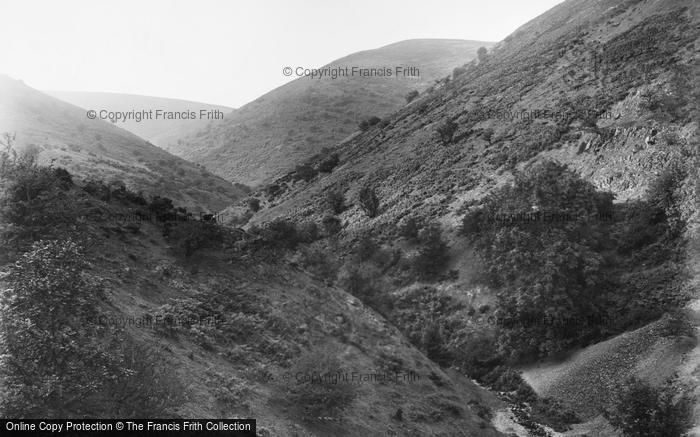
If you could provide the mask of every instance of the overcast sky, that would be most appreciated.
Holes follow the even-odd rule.
[[[348,0],[344,1],[322,0],[182,0],[129,0],[107,1],[85,0],[0,0],[0,71],[37,89],[84,91],[104,91],[170,97],[239,107],[289,80],[282,72],[285,66],[318,67],[356,51],[376,48],[401,40],[417,38],[440,38],[500,41],[518,27],[562,0]]]

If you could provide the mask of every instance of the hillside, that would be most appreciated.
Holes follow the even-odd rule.
[[[222,112],[222,117],[234,110],[228,107],[197,102],[159,97],[114,93],[95,92],[61,91],[52,90],[45,93],[60,100],[70,103],[86,110],[92,109],[97,111],[104,110],[111,112],[146,111],[159,109],[170,112],[185,112],[192,111],[199,115],[201,111],[218,110]],[[162,147],[187,135],[205,128],[212,120],[198,117],[190,120],[164,119],[144,119],[138,122],[132,119],[115,123],[119,127],[128,131],[144,139],[157,146]]]
[[[33,352],[43,354],[47,346],[73,350],[57,364],[51,359],[23,361],[22,373],[38,376],[68,362],[72,371],[57,372],[43,394],[32,391],[40,379],[20,382],[20,392],[6,365],[0,368],[0,410],[3,415],[40,416],[50,414],[86,417],[138,417],[257,418],[258,436],[368,435],[501,435],[489,423],[490,410],[501,407],[502,401],[460,374],[443,370],[407,341],[391,324],[356,298],[304,270],[292,261],[294,248],[277,239],[259,238],[194,219],[185,220],[185,211],[154,201],[144,204],[134,192],[111,191],[108,202],[89,193],[88,187],[66,183],[65,174],[39,171],[33,174],[34,189],[32,198],[16,197],[18,181],[2,177],[2,241],[13,241],[0,256],[0,299],[7,310],[0,321],[3,347],[15,360],[26,360]],[[33,336],[17,343],[26,329],[42,329],[44,323],[59,324],[65,336],[46,346],[47,336]],[[35,324],[12,325],[12,319],[32,305],[39,305],[29,317]],[[113,220],[151,212],[158,220]],[[46,294],[63,293],[54,306],[46,305]],[[8,171],[7,155],[0,154],[0,170]],[[24,292],[38,287],[47,293],[35,297]],[[10,169],[11,174],[31,175],[20,167]],[[40,286],[32,278],[43,277]]]
[[[88,119],[84,110],[42,93],[6,76],[0,76],[0,132],[15,135],[14,144],[19,150],[38,155],[40,162],[67,168],[78,177],[121,181],[128,187],[143,191],[147,195],[155,194],[172,198],[178,203],[203,211],[218,211],[245,195],[247,189],[241,185],[237,186],[213,175],[204,169],[175,156],[108,122]]]
[[[463,236],[462,222],[466,214],[483,204],[490,194],[513,183],[519,173],[546,161],[561,163],[598,191],[613,193],[615,214],[627,218],[610,226],[630,235],[625,227],[633,226],[638,202],[646,202],[648,189],[677,164],[684,168],[674,194],[679,219],[685,223],[684,240],[666,244],[677,247],[682,259],[678,261],[660,243],[636,242],[638,254],[619,247],[595,248],[610,267],[604,278],[619,276],[619,282],[608,291],[615,298],[639,301],[648,310],[628,309],[609,317],[615,320],[608,334],[603,324],[594,340],[612,339],[555,365],[545,365],[535,379],[553,382],[555,389],[533,384],[541,396],[553,396],[587,419],[600,414],[600,404],[581,406],[598,391],[611,396],[610,385],[636,375],[658,385],[659,380],[650,377],[663,354],[663,378],[679,370],[683,376],[680,383],[697,387],[698,363],[694,353],[695,342],[686,330],[672,330],[669,339],[653,326],[671,304],[653,294],[687,303],[696,297],[698,228],[698,87],[694,62],[698,41],[697,3],[688,1],[566,1],[512,33],[515,33],[496,45],[485,62],[472,66],[449,85],[426,93],[410,105],[385,118],[386,125],[373,127],[330,151],[339,155],[339,164],[331,171],[313,173],[305,179],[291,171],[256,193],[263,208],[249,219],[252,228],[284,215],[294,221],[330,222],[329,216],[336,216],[341,228],[338,243],[333,249],[341,264],[357,250],[368,234],[386,253],[399,253],[395,267],[380,265],[387,285],[397,296],[404,292],[405,273],[397,273],[405,256],[411,259],[412,245],[404,243],[402,231],[408,219],[415,216],[425,223],[436,220],[449,244],[449,262],[436,288],[465,302],[474,302],[488,316],[501,290],[483,286],[479,271],[483,262]],[[373,217],[360,200],[364,187],[375,191],[380,206]],[[335,211],[329,205],[329,192],[340,193],[348,208]],[[245,212],[245,204],[228,209],[235,223],[251,214]],[[655,315],[627,324],[637,311],[647,311],[657,305]],[[496,329],[474,314],[470,323],[482,330]],[[593,375],[605,375],[601,384],[587,385]],[[652,227],[652,221],[635,230],[639,236]],[[320,160],[315,158],[309,161],[311,167],[319,168]],[[697,326],[697,317],[681,316]],[[668,269],[678,268],[679,273],[665,276]]]
[[[172,153],[203,165],[214,173],[231,181],[253,186],[266,182],[285,173],[304,160],[318,153],[325,147],[331,147],[358,130],[358,123],[371,116],[384,117],[406,104],[406,95],[413,90],[421,92],[435,85],[435,81],[449,75],[455,67],[463,65],[475,58],[477,49],[482,46],[491,47],[491,43],[486,42],[455,40],[408,40],[376,49],[355,53],[332,62],[325,67],[389,68],[393,72],[391,77],[363,77],[358,74],[334,78],[320,78],[301,77],[264,95],[198,132],[162,146]],[[415,75],[394,75],[395,67],[414,67],[418,69]]]

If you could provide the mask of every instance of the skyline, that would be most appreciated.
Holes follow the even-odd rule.
[[[0,53],[0,72],[40,90],[120,93],[179,99],[235,107],[239,107],[296,78],[283,73],[284,66],[317,68],[355,52],[373,49],[409,39],[461,39],[498,42],[528,21],[556,5],[561,0],[538,0],[526,4],[512,0],[495,0],[486,4],[474,1],[437,0],[428,7],[418,2],[360,0],[351,4],[308,0],[300,4],[275,0],[236,2],[209,0],[195,3],[176,0],[159,0],[140,4],[134,0],[112,3],[77,0],[54,2],[43,0],[13,1],[0,4],[2,15],[11,18],[0,30],[0,36],[6,43]]]

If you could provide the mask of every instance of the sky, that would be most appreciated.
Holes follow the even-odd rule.
[[[85,0],[0,0],[0,72],[41,90],[117,92],[175,98],[238,107],[295,78],[283,75],[284,67],[316,68],[354,52],[376,48],[402,40],[418,38],[440,38],[500,41],[521,25],[556,5],[562,0],[346,0],[341,2],[332,0],[132,0],[107,1]]]

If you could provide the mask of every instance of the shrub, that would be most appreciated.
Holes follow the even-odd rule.
[[[313,221],[306,221],[297,226],[297,230],[299,241],[305,243],[310,243],[315,241],[320,238],[320,231],[318,225]]]
[[[298,165],[295,169],[294,176],[294,180],[303,180],[307,182],[311,180],[318,174],[318,170],[314,169],[311,165],[307,164]]]
[[[301,240],[295,223],[288,219],[282,218],[277,218],[263,226],[261,233],[262,237],[266,242],[288,248],[294,248]]]
[[[419,238],[420,247],[414,264],[416,270],[420,277],[428,279],[432,279],[439,275],[446,267],[448,260],[449,262],[448,247],[442,237],[441,230],[438,224],[432,223],[419,232]]]
[[[325,193],[325,202],[328,207],[333,213],[338,214],[342,213],[346,209],[345,200],[344,194],[339,190],[332,189]]]
[[[487,59],[488,53],[487,49],[484,47],[479,47],[479,49],[477,51],[477,55],[479,62],[479,64],[483,63]]]
[[[442,365],[447,364],[447,358],[448,356],[444,348],[444,340],[439,325],[432,323],[427,325],[423,333],[422,343],[428,358],[437,363]]]
[[[307,419],[313,420],[335,414],[351,405],[357,396],[356,386],[337,380],[338,376],[346,373],[345,367],[337,355],[340,351],[326,347],[317,347],[302,354],[293,364],[288,373],[293,376],[286,390],[286,398],[290,400],[299,413]]]
[[[322,225],[327,235],[330,236],[334,235],[338,233],[342,230],[342,224],[339,218],[335,216],[331,215],[325,215],[322,220]]]
[[[494,133],[494,130],[490,128],[486,128],[488,129],[483,130],[481,134],[481,137],[486,141],[490,143]]]
[[[338,282],[346,291],[359,299],[368,306],[383,314],[387,314],[392,305],[388,295],[382,293],[377,284],[380,274],[376,268],[366,264],[351,264],[346,265],[339,273]]]
[[[15,240],[17,249],[41,238],[65,236],[76,224],[79,212],[68,191],[70,176],[62,169],[39,166],[34,155],[18,156],[11,147],[11,139],[7,139],[6,151],[0,151],[0,220],[16,226],[2,228],[2,233],[7,240]]]
[[[453,140],[453,136],[459,126],[452,120],[446,120],[438,126],[437,131],[439,137],[443,144],[444,145],[449,145]]]
[[[373,116],[363,120],[359,123],[359,128],[363,131],[365,131],[369,129],[369,128],[378,124],[381,122],[381,118],[374,116]]]
[[[372,260],[380,249],[378,244],[374,241],[370,235],[366,234],[361,236],[356,246],[355,251],[355,256],[359,262]]]
[[[452,73],[453,79],[455,79],[459,76],[463,74],[467,71],[466,67],[460,66],[461,67],[456,67],[454,68]]]
[[[378,197],[374,188],[366,185],[367,186],[362,187],[359,193],[358,199],[360,206],[365,213],[368,217],[373,218],[377,216],[379,211],[380,202]]]
[[[411,90],[406,96],[406,102],[409,103],[416,99],[419,95],[419,92],[416,90]]]
[[[322,160],[319,164],[318,171],[325,173],[329,173],[339,164],[340,160],[338,153],[332,153],[331,155]]]
[[[260,210],[260,200],[257,198],[251,197],[246,200],[246,203],[250,211],[257,212]]]
[[[4,392],[0,400],[0,411],[4,417],[67,416],[77,408],[76,404],[94,390],[95,375],[89,365],[103,361],[90,336],[85,333],[85,323],[93,317],[103,291],[97,284],[82,274],[89,264],[82,250],[74,241],[43,241],[38,242],[11,267],[8,278],[9,289],[3,291],[0,300],[3,316],[0,320],[0,344],[3,354],[0,364],[0,382]]]
[[[172,200],[166,197],[154,196],[149,204],[148,208],[156,217],[160,221],[170,221],[175,218],[174,207]]]
[[[613,399],[611,408],[606,412],[606,416],[610,423],[626,436],[633,437],[681,437],[692,425],[692,415],[693,403],[690,397],[683,395],[675,401],[676,394],[672,388],[668,386],[658,389],[636,378],[630,378],[622,387]]]
[[[223,232],[221,228],[215,223],[211,222],[189,221],[183,221],[177,223],[170,232],[169,237],[172,241],[175,241],[179,250],[183,253],[185,257],[189,257],[198,251],[221,243]]]
[[[399,234],[400,236],[410,240],[416,240],[422,227],[422,222],[418,217],[410,216],[403,221],[399,227]]]

